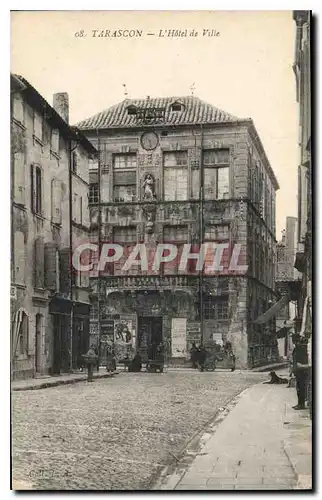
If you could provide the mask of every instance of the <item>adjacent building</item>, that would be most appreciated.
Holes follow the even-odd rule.
[[[99,163],[92,165],[90,172],[90,238],[92,242],[119,244],[124,250],[122,257],[99,271],[97,265],[92,272],[91,340],[99,342],[114,335],[120,323],[125,325],[144,360],[151,344],[165,343],[167,360],[178,363],[185,361],[193,341],[198,343],[213,339],[220,342],[231,341],[236,356],[237,366],[251,368],[278,357],[274,316],[260,325],[253,322],[275,302],[275,268],[276,250],[275,227],[275,193],[279,186],[252,120],[237,118],[193,96],[126,100],[82,122],[77,125],[99,152]],[[222,246],[220,269],[211,273],[196,268],[196,256],[189,257],[186,266],[180,268],[180,257],[154,269],[151,258],[160,244],[174,244],[178,250],[178,257],[187,252],[197,253],[205,241]],[[124,269],[124,262],[137,244],[144,244],[148,255],[146,268],[139,264]]]
[[[294,267],[296,257],[298,237],[297,236],[297,217],[286,217],[286,227],[282,233],[282,239],[277,243],[276,262],[276,292],[282,294],[291,289],[298,290],[300,281],[300,274]],[[277,332],[281,337],[278,342],[279,344],[279,355],[286,358],[290,353],[292,347],[291,336],[294,331],[290,326],[297,317],[297,295],[293,293],[292,298],[282,309],[277,312],[276,321]]]
[[[49,105],[33,86],[21,76],[11,74],[11,350],[12,376],[17,379],[32,376],[38,373],[55,373],[66,372],[78,365],[80,356],[88,346],[89,330],[89,281],[87,276],[72,272],[70,263],[72,252],[79,239],[88,239],[89,223],[88,198],[89,178],[89,159],[97,151],[81,132],[68,124],[68,95],[64,93],[54,94],[54,106]]]
[[[302,335],[311,336],[311,322],[312,310],[311,294],[312,272],[312,172],[311,149],[311,11],[293,11],[293,17],[296,26],[295,59],[293,67],[295,73],[297,98],[299,106],[299,155],[298,178],[298,245],[295,266],[298,271],[302,273],[302,284],[298,299],[299,304],[298,319],[298,328]]]

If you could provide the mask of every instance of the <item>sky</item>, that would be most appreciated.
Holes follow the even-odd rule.
[[[295,53],[295,24],[292,18],[292,11],[171,11],[20,11],[11,13],[11,71],[24,76],[52,105],[52,95],[57,92],[68,92],[70,103],[70,123],[74,124],[123,100],[125,83],[129,98],[152,96],[179,96],[190,95],[192,86],[197,97],[240,118],[252,118],[254,122],[280,186],[277,196],[276,236],[279,241],[287,216],[297,216],[298,120],[295,79],[292,67]],[[144,33],[140,38],[116,38],[92,36],[94,30],[111,30],[136,28]],[[161,30],[195,30],[198,36],[175,38],[158,36]],[[203,30],[214,30],[219,36],[203,36]],[[76,36],[82,29],[86,36]]]

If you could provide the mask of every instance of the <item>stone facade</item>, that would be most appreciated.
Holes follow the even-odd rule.
[[[242,245],[237,265],[248,266],[248,271],[219,271],[216,276],[201,276],[173,271],[170,275],[137,270],[126,275],[116,268],[108,276],[93,272],[92,279],[94,289],[91,325],[94,340],[99,331],[98,310],[101,315],[101,337],[104,336],[104,322],[111,328],[112,319],[130,318],[139,349],[141,330],[148,327],[149,320],[144,318],[161,318],[153,323],[167,346],[167,357],[174,362],[171,346],[173,338],[173,318],[186,318],[187,350],[190,336],[204,340],[213,338],[232,341],[238,367],[245,368],[264,363],[276,356],[275,320],[264,326],[252,325],[253,320],[268,308],[274,296],[275,252],[275,193],[278,185],[253,124],[251,120],[227,121],[220,123],[186,123],[183,117],[178,125],[168,124],[166,119],[162,125],[113,124],[113,116],[119,117],[118,105],[111,108],[112,117],[107,114],[108,125],[96,130],[90,129],[93,123],[104,121],[104,116],[87,120],[78,125],[100,152],[100,163],[90,171],[91,193],[100,189],[100,196],[90,198],[92,241],[97,241],[99,232],[101,242],[117,242],[114,235],[125,234],[125,241],[153,246],[169,240],[166,235],[181,230],[181,243],[201,243],[207,240],[208,231],[227,230],[224,240],[229,242],[229,258],[234,244]],[[212,172],[206,169],[210,150],[219,155],[227,153],[228,177],[223,192],[219,193],[219,181],[211,178]],[[123,201],[118,198],[120,193],[119,156],[132,156],[133,180],[124,182],[133,198]],[[144,133],[152,131],[156,143],[151,151],[144,147]],[[152,198],[147,200],[144,184],[148,174],[154,179]],[[183,169],[166,169],[173,152],[183,164]],[[202,104],[196,98],[196,105],[200,107],[199,116],[203,116]],[[127,228],[132,228],[131,240],[126,240]],[[200,299],[205,309],[200,313]],[[200,202],[201,187],[205,195]],[[125,179],[128,171],[125,167],[123,174]],[[95,303],[99,297],[100,307]],[[220,236],[213,241],[222,241]]]
[[[79,137],[60,116],[25,79],[12,75],[11,80],[11,314],[12,374],[15,379],[52,372],[54,363],[58,371],[68,369],[68,342],[70,314],[54,304],[56,300],[71,304],[69,276],[70,246],[70,184],[73,191],[73,212],[77,218],[82,212],[82,220],[76,218],[73,227],[73,245],[77,245],[78,238],[87,239],[89,227],[88,194],[89,175],[88,170],[89,155],[96,151],[83,135]],[[74,281],[73,299],[76,304],[85,304],[87,323],[89,314],[89,299],[88,276],[81,283],[78,276]],[[56,337],[62,335],[62,328],[58,328],[57,315],[64,318],[65,337],[61,337],[58,345]],[[72,181],[69,177],[70,147],[75,147],[73,154],[73,168]]]

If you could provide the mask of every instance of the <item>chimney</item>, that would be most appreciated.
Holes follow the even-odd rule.
[[[64,92],[60,92],[62,93],[55,93],[53,96],[53,107],[58,114],[64,119],[66,123],[69,123],[69,98],[68,93]]]

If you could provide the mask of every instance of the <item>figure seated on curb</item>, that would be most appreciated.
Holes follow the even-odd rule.
[[[142,368],[142,361],[141,357],[139,353],[136,353],[136,354],[128,368],[128,371],[131,372],[140,372]]]
[[[264,382],[264,384],[288,384],[288,380],[284,378],[279,377],[274,370],[270,372],[271,380],[267,382]]]

